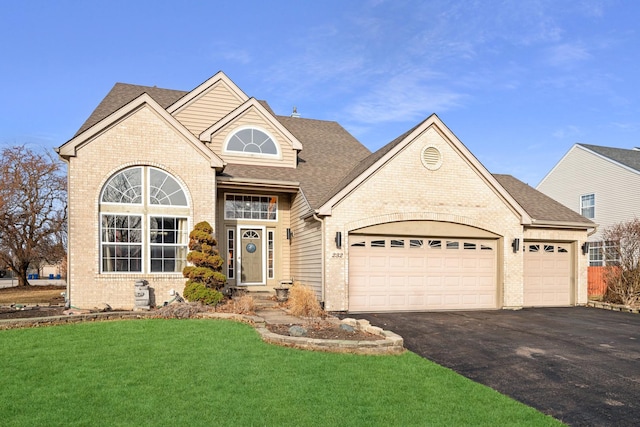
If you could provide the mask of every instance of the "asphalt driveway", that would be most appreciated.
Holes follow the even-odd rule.
[[[401,334],[409,350],[550,415],[570,425],[579,426],[636,426],[640,421],[640,315],[582,307],[561,308],[460,312],[358,314],[352,317],[368,319],[372,324]]]

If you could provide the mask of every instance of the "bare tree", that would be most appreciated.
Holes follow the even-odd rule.
[[[24,146],[15,146],[2,149],[0,161],[0,262],[5,264],[17,274],[19,287],[28,285],[27,274],[29,267],[38,267],[44,263],[58,263],[65,257],[67,202],[66,179],[60,162],[56,161],[52,155],[38,153]]]
[[[608,287],[604,298],[609,302],[627,305],[635,305],[640,303],[640,218],[616,224],[604,230],[603,235],[604,240],[611,242],[605,253],[606,264],[605,271],[605,281]]]

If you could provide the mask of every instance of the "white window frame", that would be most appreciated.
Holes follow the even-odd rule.
[[[101,273],[110,274],[136,274],[143,273],[145,268],[145,235],[144,231],[145,227],[145,216],[139,213],[115,212],[102,212],[100,215],[100,223],[99,255],[100,271]],[[104,241],[103,237],[105,232],[103,225],[103,219],[105,216],[124,217],[139,217],[141,225],[140,228],[140,242],[116,242]],[[104,270],[104,264],[105,260],[104,251],[106,246],[134,246],[140,248],[140,270],[134,270],[116,271]],[[130,260],[132,258],[128,257],[126,258]],[[114,262],[118,261],[114,258]]]
[[[226,262],[227,268],[227,278],[231,280],[235,279],[236,263],[238,244],[236,232],[236,228],[227,227],[226,230],[226,240],[227,258]],[[233,241],[233,245],[229,244]],[[231,252],[231,251],[233,251],[233,256]]]
[[[224,218],[225,220],[244,221],[249,221],[254,222],[258,221],[273,222],[277,222],[279,214],[279,198],[278,196],[263,194],[232,193],[225,193],[223,202]],[[226,203],[227,205],[227,198],[228,196],[253,197],[257,197],[262,198],[275,199],[275,219],[249,218],[239,218],[229,217],[227,214]]]
[[[267,279],[275,279],[275,268],[276,264],[275,253],[275,229],[267,229]]]
[[[167,274],[182,273],[183,270],[187,263],[186,257],[188,252],[189,230],[189,221],[188,217],[184,216],[161,214],[152,214],[147,215],[146,219],[148,224],[145,230],[143,230],[143,236],[145,231],[147,232],[148,242],[148,257],[145,258],[148,264],[147,267],[147,271],[151,274]],[[180,221],[184,220],[184,226],[182,230],[179,230],[182,236],[182,242],[178,243],[159,243],[150,241],[151,233],[151,221],[149,220],[153,217],[167,219],[172,219]],[[168,247],[174,247],[177,255],[181,248],[184,255],[184,259],[175,258],[175,263],[180,263],[181,267],[178,268],[178,271],[152,271],[152,248],[153,246],[165,248]],[[165,258],[161,258],[164,263]],[[177,239],[181,239],[179,235]]]
[[[251,125],[245,125],[235,129],[227,135],[223,144],[223,154],[251,157],[269,158],[276,159],[281,159],[282,155],[282,151],[280,145],[274,135],[262,127]],[[276,149],[276,154],[264,153],[256,153],[232,150],[227,149],[232,138],[239,132],[244,130],[256,130],[261,132],[268,136],[272,141]]]
[[[595,193],[591,193],[587,194],[580,195],[580,213],[585,217],[590,219],[594,219],[596,214],[595,207]],[[585,212],[587,210],[592,210],[592,216],[586,215]],[[587,205],[586,202],[591,202],[591,204]]]
[[[99,234],[98,245],[99,249],[98,260],[100,274],[113,275],[133,274],[138,275],[182,275],[182,270],[170,272],[151,271],[151,246],[161,246],[165,244],[151,243],[150,217],[173,218],[186,221],[182,236],[184,243],[169,244],[177,249],[183,246],[185,257],[182,261],[183,266],[187,264],[186,257],[188,249],[188,235],[191,228],[191,220],[188,193],[182,183],[172,173],[156,167],[148,166],[130,166],[122,169],[112,175],[105,183],[99,194]],[[104,246],[114,244],[110,242],[103,242],[103,229],[102,220],[104,215],[127,216],[134,216],[141,217],[141,271],[109,271],[104,269],[104,259],[103,254]],[[141,182],[142,194],[141,203],[126,203],[104,202],[102,200],[106,185],[111,182],[112,178],[128,169],[141,169]],[[177,182],[185,196],[186,205],[169,205],[151,204],[150,195],[150,169],[156,169],[168,175]]]

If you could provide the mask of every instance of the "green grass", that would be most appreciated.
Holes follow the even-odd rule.
[[[214,426],[320,426],[501,425],[562,425],[556,420],[409,352],[399,356],[368,356],[322,353],[284,348],[263,343],[251,326],[227,321],[203,320],[164,320],[154,319],[78,324],[41,328],[0,331],[0,423],[4,426],[53,426],[57,425],[116,426]]]

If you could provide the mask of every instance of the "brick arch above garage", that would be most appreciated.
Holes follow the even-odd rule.
[[[365,218],[345,224],[345,230],[349,233],[384,234],[429,235],[451,236],[485,238],[499,238],[504,234],[491,229],[488,224],[464,216],[449,214],[425,212],[400,212]]]

